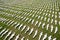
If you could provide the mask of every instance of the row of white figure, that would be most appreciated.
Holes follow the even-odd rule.
[[[7,10],[5,11],[9,10],[11,12],[18,13],[16,12],[20,13],[17,11],[15,10],[17,9],[13,10],[15,8],[11,7],[13,8],[9,7],[10,8],[12,9],[8,9],[6,8],[0,7],[0,9]],[[50,13],[52,12],[53,14],[56,13],[58,13],[50,10],[42,9],[41,8],[41,12],[43,12],[43,10],[47,12],[51,12]],[[39,11],[30,10],[29,12],[39,13]],[[28,11],[27,8],[26,10]],[[22,10],[21,8],[20,10]],[[6,7],[7,7],[7,6],[6,5]],[[19,9],[18,8],[18,10],[19,10]],[[38,13],[38,15],[39,15],[39,14]]]
[[[44,16],[41,17],[37,15],[35,17],[38,17],[38,19],[40,19],[40,20],[44,20],[44,21],[50,22],[51,21],[51,23],[53,23],[53,20],[57,26],[57,22],[58,22],[57,19],[54,20],[54,19],[50,19],[50,18],[47,19],[47,17],[43,17]],[[28,20],[28,24],[31,21],[33,25],[34,24],[34,21],[35,21],[34,18],[32,19],[31,18],[25,17],[22,16],[22,17],[21,16],[16,16],[16,17],[21,19],[22,18],[22,21],[27,21]],[[11,14],[8,14],[8,13],[3,13],[2,15],[5,14],[6,16],[11,16],[11,17],[14,17],[14,15]],[[36,21],[35,25],[38,24],[38,21]],[[34,14],[33,15],[31,13],[32,17],[34,17]],[[57,18],[57,15],[55,15],[55,18]],[[60,25],[60,21],[59,21],[59,25]],[[44,13],[45,14],[45,13]],[[60,14],[59,14],[60,15]],[[47,20],[46,20],[47,19]],[[31,20],[32,20],[32,21]]]
[[[16,25],[15,27],[16,29],[19,25],[19,29],[23,26],[23,22],[22,24],[15,22],[11,20],[9,21],[8,19],[7,22],[8,20],[7,24],[10,25],[12,24],[12,26]],[[51,33],[54,29],[54,26],[49,24],[46,24],[46,30],[49,30],[47,29],[51,28]],[[55,32],[53,33],[57,33],[58,29],[57,25],[55,28]],[[45,23],[42,24],[42,29],[44,29],[44,27]],[[23,31],[26,27],[26,26],[25,24],[22,30]],[[38,26],[39,28],[41,23],[41,21]],[[35,25],[39,22],[37,21]],[[50,26],[51,26],[52,27],[50,27]]]
[[[15,36],[15,32],[12,33],[11,29],[9,32],[9,29],[4,28],[3,30],[1,26],[0,29],[2,29],[2,31],[0,33],[1,37],[0,35],[0,39],[2,37],[7,33],[8,33],[4,39],[5,40],[9,37],[7,36],[11,36],[9,38],[8,40],[10,40]],[[42,40],[46,40],[44,39],[48,38],[48,40],[51,40],[52,39],[52,35],[48,36],[47,37],[48,34],[47,33],[43,34],[43,32],[40,32],[38,40],[41,40],[42,35],[44,35],[42,39]],[[16,40],[18,40],[20,35],[18,34],[15,39]],[[35,33],[36,34],[32,37],[35,38],[33,37],[37,34],[38,30],[36,30]],[[21,40],[24,40],[25,37],[22,37]],[[53,40],[56,40],[56,38],[53,38]],[[27,40],[29,40],[28,38]],[[32,28],[32,30],[33,30],[33,29]],[[12,35],[10,35],[10,34],[11,34]]]
[[[39,6],[42,9],[42,8],[53,9],[54,10],[54,5],[56,10],[57,9],[57,10],[60,9],[58,8],[58,2],[57,3],[50,3],[51,4],[47,3],[46,5],[44,4],[44,7],[42,7],[41,5]],[[4,6],[4,7],[8,7],[9,8],[20,10],[20,8],[16,8],[12,6],[8,6],[8,5],[0,5],[1,6],[3,7]],[[37,8],[31,8],[31,9],[37,9]],[[52,4],[54,4],[53,7]],[[17,5],[18,7],[21,7]],[[48,6],[48,5],[50,5]],[[43,4],[42,4],[43,5]],[[16,6],[16,5],[15,5]],[[41,6],[41,7],[40,6]],[[48,6],[48,7],[47,6]],[[50,7],[49,6],[50,6]],[[30,9],[30,8],[29,9]],[[26,9],[27,10],[27,9]]]
[[[21,31],[23,31],[26,27],[27,26],[22,24],[24,23],[21,24],[17,22],[15,22],[11,20],[7,19],[9,20],[5,19],[7,22],[6,24],[9,25],[14,26],[14,24],[16,29],[18,27],[19,30],[23,25],[23,27]],[[48,29],[51,28],[51,32],[53,32],[54,29],[55,29],[54,33],[57,33],[58,29],[57,25],[55,28],[54,27],[55,26],[48,24],[46,24],[46,30],[50,30]],[[45,23],[42,24],[42,29],[44,29],[44,27]],[[39,25],[39,27],[41,23],[40,21]],[[37,22],[36,21],[36,23],[37,23]],[[27,28],[28,30],[28,27]]]
[[[5,28],[0,33],[1,36],[0,36],[0,38],[3,37],[4,35],[6,35],[5,37],[4,40],[6,40],[9,37],[9,39],[8,40],[11,40],[15,36],[15,32],[14,33],[12,31],[9,31],[10,30]],[[20,35],[19,34],[15,37],[15,40],[18,40]],[[21,40],[24,40],[25,37],[22,37]],[[0,29],[2,29],[2,27],[0,27]],[[29,40],[29,39],[26,39]],[[8,34],[7,34],[8,33]],[[6,34],[7,34],[7,35]],[[9,36],[10,36],[10,37]]]
[[[50,3],[45,4],[45,3],[40,5],[39,7],[41,8],[46,8],[55,10],[54,9],[54,5],[56,10],[57,8],[58,10],[58,2],[56,3],[52,3],[48,4]],[[8,7],[6,6],[4,5],[0,5],[1,6],[3,6]],[[16,5],[19,7],[21,6]],[[44,6],[45,7],[42,6],[43,4]],[[11,8],[12,7],[8,6],[9,7]],[[18,8],[17,8],[18,10],[20,9]],[[54,4],[53,6],[51,5]],[[40,6],[41,6],[42,7],[40,7]],[[48,6],[48,7],[47,8],[47,6]],[[52,7],[49,7],[50,6]],[[13,6],[13,8],[14,8],[14,7]],[[34,7],[34,9],[35,9],[35,8]]]
[[[33,33],[34,29],[35,28],[31,28],[31,31],[30,28],[31,27],[27,27],[26,31],[25,32],[26,34],[29,30],[30,30],[30,31],[28,35],[31,35]],[[35,38],[38,32],[38,30],[36,30],[34,35],[33,38]],[[55,33],[59,30],[58,29],[56,26],[55,30],[54,34]],[[53,25],[51,25],[51,33],[53,30]],[[22,31],[25,29],[26,25],[22,28],[21,32]],[[23,25],[22,23],[19,27],[19,30]],[[49,25],[48,23],[47,30],[48,30]],[[19,25],[18,23],[15,27],[16,29],[17,25]],[[15,25],[17,23],[16,21]]]
[[[25,13],[24,15],[28,16],[37,17],[38,19],[46,21],[46,20],[47,18],[47,23],[48,22],[50,22],[50,19],[49,17],[48,20],[47,17],[43,17],[44,15],[47,16],[47,14],[50,18],[50,15],[53,17],[54,17],[54,14],[51,15],[52,14],[45,13],[44,12],[42,17],[41,17],[37,15],[34,15],[37,13],[31,14],[27,13],[29,14]],[[11,14],[5,13],[5,16],[7,14],[7,16],[15,16]],[[22,17],[23,19],[24,21],[24,19],[28,20],[29,18],[24,17],[26,18]],[[55,24],[57,24],[57,20],[55,20]],[[55,14],[55,18],[57,18],[57,15],[56,15]],[[51,19],[52,20],[51,23],[53,23],[53,19]],[[2,9],[4,9],[3,7]],[[54,11],[52,12],[54,13]],[[15,11],[14,10],[14,12],[15,12]],[[56,13],[57,14],[57,11]],[[59,15],[60,15],[60,14],[59,13]],[[18,16],[17,15],[17,17],[18,17]],[[20,17],[20,16],[19,15],[19,17]],[[60,16],[59,17],[60,19]],[[44,19],[43,20],[43,18],[44,18]],[[34,23],[34,20],[33,21]],[[60,25],[60,24],[59,23],[59,25]]]
[[[21,11],[19,12],[15,10],[11,9],[7,9],[7,8],[0,7],[0,9],[2,9],[6,11],[10,10],[8,11],[16,13],[18,13],[16,12],[21,13]],[[46,10],[42,9],[41,12],[43,12],[43,10],[47,12],[51,12],[50,13],[52,12],[52,14],[56,13],[56,14],[58,13],[50,10]],[[38,11],[31,10],[28,12],[33,12],[37,14],[40,15],[38,13],[40,12]],[[45,12],[43,15],[43,17],[45,13],[46,14],[47,15]],[[26,13],[26,15],[27,15],[27,14]],[[50,14],[49,13],[49,15],[50,15]],[[53,15],[52,16],[53,18]]]

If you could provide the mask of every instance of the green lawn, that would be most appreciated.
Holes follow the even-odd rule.
[[[58,0],[9,0],[11,1],[7,0],[1,0],[0,3],[0,27],[3,27],[1,28],[0,29],[0,40],[10,40],[8,39],[13,40],[23,40],[21,39],[26,40],[49,40],[49,38],[51,35],[51,39],[50,40],[60,40],[60,1]],[[6,35],[8,35],[11,30],[11,34],[8,36]],[[13,37],[12,35],[15,33],[15,34]],[[4,31],[2,30],[7,29]],[[18,34],[19,36],[17,39]],[[33,39],[34,34],[35,36]],[[5,31],[9,30],[8,31],[8,32]],[[29,31],[28,29],[29,27]],[[30,33],[31,31],[31,35]],[[42,36],[41,34],[42,32]]]

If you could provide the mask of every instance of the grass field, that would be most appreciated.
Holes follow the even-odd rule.
[[[60,0],[0,0],[0,40],[60,40]]]

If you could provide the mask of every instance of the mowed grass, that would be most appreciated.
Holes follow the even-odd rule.
[[[53,38],[57,38],[57,40],[60,40],[60,30],[59,29],[60,29],[60,25],[59,22],[60,20],[59,17],[60,15],[58,14],[60,12],[59,2],[53,2],[53,1],[51,1],[51,5],[50,5],[50,2],[48,2],[49,0],[46,0],[45,3],[42,0],[39,0],[37,1],[35,0],[35,1],[32,1],[32,3],[31,4],[26,3],[26,4],[23,4],[22,3],[20,4],[20,3],[16,4],[13,5],[12,3],[10,6],[9,4],[3,4],[4,3],[0,4],[0,18],[4,18],[8,20],[9,19],[9,22],[10,20],[13,20],[11,21],[10,24],[12,21],[14,21],[11,25],[7,24],[8,21],[7,21],[6,22],[4,21],[4,22],[2,22],[0,21],[0,26],[4,27],[0,31],[5,28],[10,30],[12,30],[12,33],[15,32],[15,36],[17,36],[19,34],[20,36],[19,40],[24,36],[25,37],[25,40],[27,40],[27,37],[29,40],[38,40],[40,34],[40,32],[43,32],[43,35],[42,35],[41,40],[42,40],[43,37],[44,37],[45,34],[47,33],[48,35],[47,35],[48,36],[45,40],[48,40],[48,38],[50,35],[52,35],[52,40]],[[29,34],[30,30],[27,33],[24,32],[27,30],[27,27],[30,27],[30,29],[34,28],[34,30],[31,35],[28,35]],[[23,25],[20,30],[18,29],[19,28],[19,26],[17,28],[14,27],[19,23],[20,23],[20,26],[22,23]],[[37,36],[35,38],[32,38],[36,30],[38,30],[38,33]],[[55,28],[56,26],[58,27],[58,30],[56,34],[54,34]],[[53,25],[54,29],[53,32],[50,31],[51,30],[51,27],[50,26]],[[22,29],[25,24],[26,26],[25,30],[21,32]],[[49,30],[46,30],[46,25],[49,24]],[[7,34],[5,35],[2,38],[0,38],[0,40],[3,40],[6,37]],[[40,16],[40,18],[43,17],[42,21],[41,19],[38,19],[38,17],[36,17],[36,15]],[[43,23],[45,23],[45,25],[44,25],[44,29],[42,29],[42,25],[43,25]],[[41,23],[40,27],[38,27],[39,22],[43,22]],[[48,23],[47,20],[48,20],[48,18],[50,18],[50,21]],[[34,20],[34,23],[33,24],[31,24],[32,20]],[[36,21],[38,21],[38,24],[37,25],[35,25]],[[55,25],[55,20],[57,20],[57,24]],[[17,22],[17,24],[16,24],[12,26],[12,24],[14,24],[15,22]],[[33,19],[28,23],[29,19]],[[53,23],[51,23],[51,19],[53,19]],[[11,40],[14,40],[16,38],[14,37]],[[55,19],[55,15],[57,15],[57,18]],[[45,22],[44,19],[46,17],[47,18]],[[52,9],[50,9],[51,8],[51,5],[53,6]],[[9,36],[6,40],[8,40],[9,37],[11,37]],[[56,4],[56,6],[55,6],[55,3],[58,3],[58,4]],[[25,18],[25,19],[22,21],[23,18]],[[27,21],[25,21],[28,18],[29,18]],[[55,12],[57,12],[57,14],[55,14]],[[59,10],[56,10],[56,9],[59,9]],[[48,16],[50,14],[50,17]],[[52,17],[53,14],[54,16]],[[37,4],[39,4],[38,6]],[[3,8],[2,10],[1,8]],[[43,15],[45,13],[45,15]],[[31,14],[31,16],[29,16]],[[34,17],[32,17],[34,15]],[[20,17],[23,17],[23,18]],[[55,8],[55,7],[57,7]],[[42,9],[40,10],[40,9]],[[42,11],[42,10],[44,10]],[[45,10],[47,10],[45,11]],[[50,11],[52,11],[50,12]],[[27,15],[27,14],[29,14]],[[46,15],[47,14],[47,16]],[[25,2],[26,2],[26,1]],[[28,1],[27,1],[28,2]],[[39,3],[40,2],[40,3]],[[27,4],[27,5],[26,4]],[[54,5],[54,6],[53,5]],[[44,7],[45,6],[45,7]],[[54,9],[54,10],[53,10]],[[48,12],[47,12],[48,11]],[[54,13],[53,12],[54,12]],[[26,17],[26,18],[25,17]]]

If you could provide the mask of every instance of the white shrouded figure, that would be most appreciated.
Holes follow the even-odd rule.
[[[21,24],[18,29],[20,29],[23,25],[24,24]]]
[[[52,13],[52,18],[54,16]]]
[[[57,33],[58,29],[58,27],[55,27],[55,32],[53,33]]]
[[[57,17],[57,15],[55,15],[55,20]]]
[[[41,32],[39,36],[38,40],[40,40],[43,34],[43,32]]]
[[[53,19],[51,19],[51,23],[53,23]]]
[[[34,17],[34,14],[31,16]]]
[[[33,19],[29,19],[28,24],[31,20]]]
[[[26,25],[24,25],[21,31],[23,31],[26,27]]]
[[[26,33],[29,31],[30,27],[29,26],[25,32]]]
[[[55,20],[55,24],[57,24],[57,20]]]
[[[51,36],[52,38],[51,34],[48,38],[48,40],[51,40],[52,39]]]
[[[46,21],[47,17],[46,18],[45,16],[44,21]]]
[[[51,33],[53,30],[53,25],[51,25]]]
[[[27,40],[29,40],[28,38]]]
[[[31,23],[32,25],[34,22],[34,18]]]
[[[18,40],[19,36],[19,34],[18,34],[15,39],[16,40]]]
[[[51,21],[50,20],[50,18],[48,18],[47,22]]]
[[[40,16],[38,16],[38,19],[40,19]]]
[[[21,40],[24,40],[25,37],[22,37]]]
[[[21,24],[19,22],[15,27],[16,29],[18,25],[19,25]]]
[[[48,30],[49,26],[49,24],[47,24],[47,26],[46,30]]]
[[[33,38],[35,38],[38,32],[38,30],[36,30],[34,35]]]
[[[36,21],[35,25],[39,24],[38,23],[38,21]]]
[[[45,24],[45,23],[43,23],[42,26],[43,29]]]
[[[43,38],[42,40],[45,40],[47,37],[47,33],[46,33]]]
[[[32,28],[29,34],[27,35],[31,35],[34,29]]]
[[[38,27],[40,27],[41,23],[42,22],[39,22]]]
[[[43,15],[41,18],[42,21],[43,17]]]
[[[52,39],[55,40],[56,40],[56,38]]]

